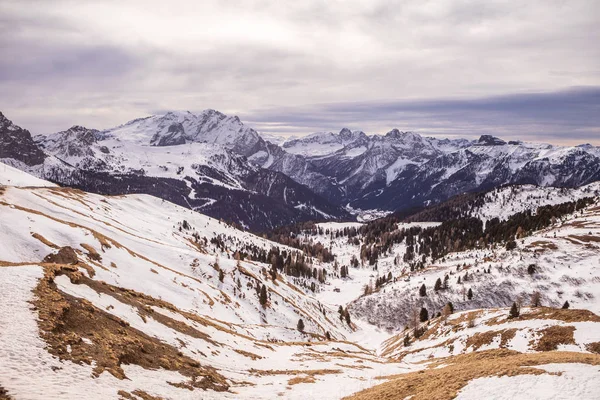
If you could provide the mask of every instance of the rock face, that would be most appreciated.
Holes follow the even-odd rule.
[[[501,146],[506,144],[506,142],[496,137],[489,135],[483,135],[479,138],[478,143],[479,145],[494,146]]]
[[[29,166],[37,165],[42,163],[46,157],[43,151],[38,148],[31,136],[30,132],[15,125],[0,112],[0,159],[8,158],[17,160]]]

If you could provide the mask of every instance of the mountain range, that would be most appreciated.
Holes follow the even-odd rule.
[[[264,138],[255,130],[242,123],[240,119],[209,109],[196,114],[189,112],[174,112],[135,119],[112,129],[100,130],[77,126],[53,134],[32,136],[29,131],[17,126],[0,113],[0,161],[52,182],[102,194],[148,193],[217,218],[237,223],[242,227],[256,231],[265,231],[278,226],[311,220],[350,220],[363,210],[401,211],[438,203],[460,193],[485,191],[508,184],[532,184],[541,186],[576,187],[600,180],[600,148],[591,145],[561,146],[504,140],[484,134],[478,140],[433,138],[395,129],[383,135],[368,135],[361,131],[320,132],[278,143]]]

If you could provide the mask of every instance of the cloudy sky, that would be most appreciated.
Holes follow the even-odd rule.
[[[0,112],[34,133],[49,133],[77,124],[102,129],[139,117],[168,110],[199,111],[210,107],[237,116],[260,131],[288,135],[300,135],[322,130],[361,129],[369,133],[383,133],[393,128],[413,130],[425,135],[469,137],[492,133],[502,137],[563,143],[600,143],[600,0],[530,0],[526,1],[466,0],[343,1],[159,0],[0,0]]]

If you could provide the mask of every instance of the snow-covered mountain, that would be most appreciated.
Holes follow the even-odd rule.
[[[190,113],[172,113],[135,120],[121,126],[103,131],[77,126],[54,134],[36,136],[34,141],[29,133],[7,121],[0,135],[3,139],[1,161],[59,184],[104,194],[147,193],[237,224],[256,231],[263,231],[278,226],[309,220],[349,218],[349,214],[339,206],[334,205],[304,186],[277,171],[263,169],[245,156],[251,152],[257,160],[256,149],[266,148],[266,144],[254,130],[244,127],[236,117],[227,117],[211,109],[197,115]]]
[[[453,140],[423,137],[415,133],[393,130],[384,135],[367,136],[361,132],[351,132],[345,129],[340,134],[328,133],[318,133],[305,138],[284,143],[282,147],[288,154],[279,155],[267,167],[278,170],[303,183],[335,203],[346,204],[358,209],[377,209],[395,211],[441,202],[455,195],[468,191],[482,191],[508,184],[532,184],[546,186],[577,187],[600,179],[600,148],[587,145],[566,147],[543,144],[504,141],[489,135],[482,135],[479,140],[471,141],[463,139]]]
[[[477,140],[432,138],[395,129],[384,135],[371,135],[345,128],[338,133],[320,132],[301,138],[287,140],[280,145],[268,140],[239,120],[214,110],[206,110],[199,113],[173,112],[133,120],[120,126],[102,131],[75,126],[63,132],[27,139],[29,132],[16,127],[5,118],[0,133],[0,159],[12,165],[58,183],[107,194],[149,193],[229,221],[235,221],[254,230],[266,230],[276,226],[314,219],[349,219],[348,210],[355,213],[361,210],[399,211],[440,203],[463,192],[480,192],[507,185],[524,184],[572,188],[600,180],[600,148],[588,145],[560,146],[504,140],[485,134]],[[16,131],[26,139],[15,140]]]

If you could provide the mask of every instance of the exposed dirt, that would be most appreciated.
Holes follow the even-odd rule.
[[[126,322],[96,307],[87,301],[75,298],[59,290],[54,283],[54,278],[58,275],[65,274],[75,282],[86,279],[76,266],[66,265],[49,265],[44,268],[45,275],[34,290],[35,298],[33,303],[39,314],[40,335],[45,341],[49,352],[62,360],[67,360],[80,364],[91,364],[95,362],[94,375],[98,376],[105,371],[120,379],[126,379],[125,374],[121,366],[127,364],[135,364],[147,369],[164,369],[177,372],[189,378],[196,388],[225,391],[230,387],[225,378],[212,367],[199,365],[200,363],[184,355],[174,347],[166,344],[133,328]],[[91,344],[85,343],[82,338],[90,339]],[[143,398],[140,394],[132,393]]]
[[[59,251],[55,254],[50,254],[46,256],[42,261],[48,263],[63,264],[67,264],[74,265],[78,263],[78,259],[77,254],[73,248],[69,246],[66,246],[59,249]]]

